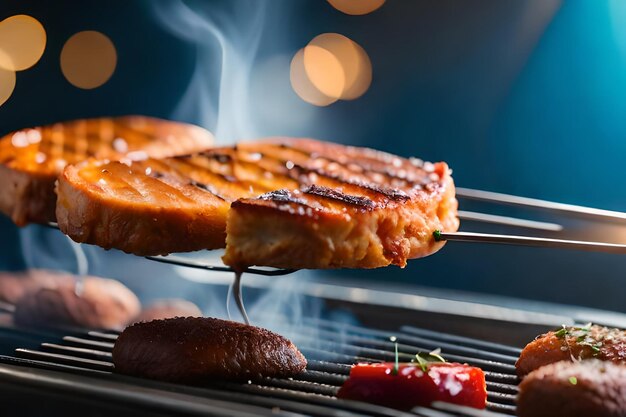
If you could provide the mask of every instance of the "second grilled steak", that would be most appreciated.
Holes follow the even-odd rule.
[[[369,149],[344,146],[307,139],[279,138],[239,144],[235,147],[218,148],[187,156],[120,163],[92,162],[67,168],[59,179],[57,213],[60,229],[75,240],[143,255],[221,248],[226,245],[227,217],[229,235],[225,263],[235,266],[260,265],[305,268],[376,267],[393,264],[404,266],[407,259],[428,255],[441,247],[432,237],[433,230],[454,231],[458,226],[453,182],[446,163],[429,164],[418,160],[409,160]]]
[[[183,154],[208,147],[212,144],[212,136],[208,131],[196,126],[141,116],[123,116],[125,117],[84,119],[25,129],[10,134],[0,139],[0,211],[11,217],[16,224],[21,226],[31,222],[43,223],[55,220],[56,196],[54,192],[55,181],[66,165],[76,163],[91,157],[101,159],[118,159],[122,157],[141,158],[146,156],[161,157]]]

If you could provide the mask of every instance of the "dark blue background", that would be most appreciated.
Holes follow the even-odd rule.
[[[374,147],[405,155],[449,162],[458,185],[616,210],[626,210],[626,6],[618,1],[577,0],[557,1],[444,0],[415,2],[390,0],[378,11],[362,17],[346,16],[320,0],[275,0],[225,1],[187,2],[199,16],[217,16],[225,34],[248,32],[249,14],[258,9],[265,22],[251,70],[255,78],[270,60],[276,69],[271,92],[265,80],[251,79],[252,126],[239,127],[241,132],[261,136],[278,134],[307,136]],[[0,8],[0,19],[19,13],[29,14],[41,21],[49,35],[46,51],[37,66],[17,74],[17,86],[12,97],[0,108],[0,132],[80,117],[139,113],[199,123],[214,131],[217,115],[201,114],[202,109],[184,112],[178,107],[199,59],[196,45],[168,31],[155,9],[173,7],[170,1],[56,1],[52,2],[4,1]],[[406,269],[388,268],[371,271],[332,271],[338,281],[345,277],[380,281],[387,280],[564,302],[625,311],[626,258],[621,256],[541,249],[451,243],[435,256],[410,262]],[[374,79],[369,91],[360,99],[318,109],[299,100],[289,88],[289,59],[311,39],[324,31],[346,34],[365,48],[373,63]],[[80,30],[99,30],[111,38],[119,52],[116,72],[105,86],[87,91],[74,88],[64,79],[59,66],[60,49],[69,36]],[[0,268],[22,268],[18,232],[6,219],[0,219]],[[626,242],[626,228],[573,224],[577,235]],[[208,80],[220,79],[219,53],[205,71]],[[118,260],[133,270],[133,257],[110,254]],[[219,88],[213,89],[208,100],[217,105]],[[478,225],[465,223],[463,229],[479,230]],[[501,213],[529,214],[501,209]],[[464,207],[485,210],[477,204]]]

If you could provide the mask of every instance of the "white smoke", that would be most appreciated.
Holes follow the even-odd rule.
[[[187,4],[181,1],[155,2],[154,12],[161,23],[174,35],[195,45],[197,49],[195,69],[183,97],[172,115],[174,119],[192,119],[213,131],[219,142],[232,142],[241,138],[255,137],[256,131],[249,107],[249,85],[251,68],[257,53],[264,25],[266,3],[261,1],[247,2],[232,1],[225,10],[219,7],[193,9]],[[210,77],[211,71],[219,68],[219,78]]]

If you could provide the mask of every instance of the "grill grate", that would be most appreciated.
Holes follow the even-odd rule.
[[[112,373],[111,353],[117,334],[110,331],[93,331],[65,336],[59,335],[59,340],[43,340],[36,349],[17,348],[14,356],[0,356],[0,362],[88,375],[108,380],[130,382],[138,388],[149,387],[168,392],[174,391],[188,396],[260,407],[269,413],[283,412],[319,416],[393,416],[405,415],[432,416],[493,416],[514,415],[517,386],[514,364],[520,352],[519,348],[408,326],[402,327],[396,332],[391,332],[321,320],[306,319],[298,326],[291,325],[283,318],[274,318],[270,327],[293,341],[308,359],[307,371],[291,379],[268,379],[255,383],[212,383],[204,387],[191,387],[127,377]],[[352,364],[359,361],[377,362],[394,360],[394,345],[388,339],[394,335],[399,341],[400,360],[409,361],[418,352],[428,352],[440,347],[446,359],[481,367],[486,373],[488,396],[487,412],[444,404],[435,404],[430,408],[417,408],[411,413],[404,413],[378,406],[350,401],[338,400],[335,396],[339,388],[347,378]]]

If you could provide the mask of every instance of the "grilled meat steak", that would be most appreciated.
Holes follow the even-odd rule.
[[[111,329],[123,328],[131,319],[139,314],[141,306],[139,300],[131,290],[118,281],[90,276],[77,281],[64,279],[51,286],[46,286],[25,294],[19,299],[15,306],[14,321],[18,325],[41,327],[64,325],[77,326],[88,328]]]
[[[225,263],[233,266],[262,265],[299,268],[376,267],[392,264],[404,266],[407,259],[428,255],[439,249],[444,243],[434,241],[432,234],[434,230],[453,231],[458,228],[457,205],[450,171],[445,163],[434,164],[405,159],[381,152],[305,139],[276,138],[262,141],[242,143],[234,147],[218,148],[187,156],[126,162],[93,162],[67,167],[59,179],[57,213],[60,229],[74,240],[142,255],[150,255],[226,247]]]
[[[520,384],[517,405],[517,416],[522,417],[626,417],[626,366],[593,359],[579,362],[563,361],[544,366],[530,373]]]
[[[516,365],[518,375],[523,376],[540,367],[548,364],[564,360],[575,361],[573,360],[597,359],[626,364],[626,331],[619,329],[613,329],[596,325],[589,325],[581,327],[565,326],[560,329],[539,336],[525,347],[522,351]]]
[[[56,196],[54,192],[55,181],[66,165],[79,162],[91,157],[102,159],[118,159],[124,156],[132,158],[141,158],[147,156],[162,157],[187,153],[208,147],[212,142],[212,134],[196,126],[139,116],[86,119],[21,130],[7,135],[0,139],[0,211],[11,217],[16,224],[22,226],[30,222],[44,223],[55,220]]]
[[[176,382],[196,383],[219,380],[230,380],[241,381],[254,380],[264,377],[291,377],[303,371],[306,366],[306,359],[289,340],[268,330],[239,323],[212,318],[183,318],[179,317],[135,324],[126,328],[120,335],[114,346],[113,357],[116,372],[129,375]]]

